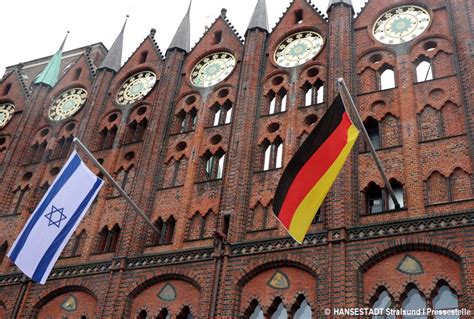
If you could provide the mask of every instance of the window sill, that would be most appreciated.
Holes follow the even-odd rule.
[[[398,210],[395,209],[389,210],[384,211],[376,213],[367,213],[361,214],[361,217],[376,216],[378,216],[386,214],[391,214],[400,212],[404,211],[408,211],[408,209],[407,207],[403,207]]]
[[[456,200],[440,202],[436,203],[426,204],[425,207],[433,207],[440,206],[448,204],[453,204],[467,202],[474,200],[474,198],[469,198],[465,199]]]
[[[431,139],[427,140],[420,140],[419,143],[422,144],[436,141],[445,140],[449,139],[463,136],[467,136],[467,134],[465,133],[461,133],[463,134],[459,134],[450,136],[445,136]]]
[[[254,174],[261,174],[269,172],[281,170],[283,168],[281,167],[279,168],[273,168],[266,170],[264,170],[254,171]]]
[[[321,107],[327,103],[324,101],[320,103],[318,103],[307,105],[300,106],[297,108],[302,109],[313,107]]]
[[[271,113],[273,114],[266,114],[259,116],[262,118],[269,117],[281,114],[283,114],[287,113],[287,109],[286,111]]]
[[[201,237],[203,238],[189,239],[184,240],[185,243],[196,242],[206,240],[213,239],[213,237]]]
[[[276,230],[279,228],[277,227],[273,227],[269,228],[262,229],[252,230],[248,230],[247,233],[259,233],[269,231]]]
[[[7,218],[11,217],[18,216],[21,214],[19,213],[12,213],[8,214],[0,214],[0,218]]]
[[[381,151],[390,150],[402,147],[402,145],[396,145],[394,146],[386,147],[375,149],[375,151]],[[359,153],[360,155],[365,154],[367,154],[371,152],[368,150],[362,150],[364,151],[359,151]]]
[[[206,130],[209,129],[222,127],[227,126],[233,123],[231,122],[229,123],[225,123],[213,126],[211,126],[205,127]]]
[[[195,184],[199,184],[212,183],[220,181],[222,181],[222,178],[217,178],[219,179],[212,179],[208,180],[200,181],[195,182]]]
[[[184,134],[182,135],[194,132],[196,130],[190,130],[188,131],[181,132],[169,134],[170,138],[172,136],[176,136],[180,135]]]
[[[427,83],[442,79],[449,78],[457,75],[455,74],[451,74],[453,75],[449,75],[442,77],[436,77],[430,80],[423,81],[419,82],[413,82],[413,85],[415,85],[423,83]]]
[[[179,188],[184,186],[184,184],[179,185],[171,186],[170,186],[157,189],[160,191],[163,190],[167,190],[172,189]]]
[[[138,141],[134,141],[121,144],[121,146],[124,146],[136,144],[143,142],[145,140],[142,140]]]
[[[366,92],[358,94],[356,95],[358,96],[362,96],[371,94],[376,93],[382,92],[386,92],[397,89],[398,87],[399,86],[395,86],[395,87],[382,90],[379,89],[374,91]]]

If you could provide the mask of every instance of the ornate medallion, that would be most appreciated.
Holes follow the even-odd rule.
[[[81,88],[74,88],[62,93],[59,97],[57,97],[54,101],[50,107],[49,112],[49,117],[51,120],[58,121],[65,119],[71,116],[77,112],[84,104],[87,98],[87,91]]]
[[[3,128],[9,121],[12,118],[14,111],[15,108],[13,104],[7,103],[3,103],[5,104],[0,104],[0,128]]]
[[[145,71],[134,74],[130,77],[123,83],[118,92],[116,98],[117,103],[121,105],[126,105],[131,104],[141,99],[147,95],[153,88],[155,84],[157,79],[156,74],[150,71]]]
[[[225,52],[218,52],[207,56],[197,63],[194,67],[191,73],[190,79],[193,85],[200,87],[209,87],[214,85],[220,82],[226,78],[233,70],[235,66],[236,62],[235,57],[229,53]]]
[[[279,44],[276,49],[274,55],[274,60],[279,66],[286,67],[292,67],[304,64],[305,63],[317,55],[323,47],[324,41],[321,35],[312,31],[302,31],[294,34],[288,37]]]
[[[287,289],[290,287],[290,283],[288,278],[287,275],[280,271],[276,271],[267,283],[268,286],[272,288],[282,290]]]
[[[69,312],[73,312],[73,311],[77,310],[77,301],[74,295],[70,294],[66,299],[61,305],[61,308]]]
[[[417,6],[410,5],[406,6],[400,6],[386,12],[379,17],[373,27],[373,36],[379,41],[385,44],[389,44],[393,45],[407,42],[415,38],[424,32],[429,26],[431,21],[431,17],[427,10]]]
[[[168,284],[165,284],[158,294],[159,299],[160,299],[164,301],[172,301],[176,300],[176,290],[170,283],[166,283]]]

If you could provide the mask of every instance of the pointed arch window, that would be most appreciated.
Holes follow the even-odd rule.
[[[320,80],[318,79],[315,83],[311,84],[307,82],[306,83],[303,87],[304,99],[304,106],[309,106],[315,104],[319,104],[324,102],[324,83]]]
[[[170,319],[171,317],[171,316],[167,308],[163,308],[160,312],[156,318],[159,319]]]
[[[225,124],[229,124],[231,122],[232,114],[232,104],[230,101],[226,101],[222,106],[217,103],[214,105],[212,109],[214,113],[213,119],[212,126],[216,126]]]
[[[366,129],[373,146],[376,150],[380,149],[381,145],[381,138],[379,129],[379,125],[378,121],[371,117],[368,117],[364,123],[364,125]]]
[[[77,68],[75,71],[73,80],[75,80],[73,81],[79,80],[80,76],[82,72],[82,68]]]
[[[84,230],[82,230],[78,235],[74,237],[74,242],[71,251],[71,256],[79,256],[81,255],[84,244],[84,242],[86,238],[86,231]]]
[[[121,229],[120,228],[116,223],[110,231],[107,226],[104,226],[101,231],[99,235],[99,240],[97,248],[97,253],[104,253],[113,252],[116,250]]]
[[[137,318],[138,319],[146,319],[148,318],[148,314],[146,310],[141,310],[138,315]]]
[[[10,84],[9,82],[5,87],[3,91],[3,95],[2,93],[3,96],[9,95],[8,94],[12,86],[11,82]]]
[[[110,128],[104,127],[100,133],[100,139],[98,144],[99,150],[112,148],[117,132],[117,126],[114,125],[113,127],[109,129]]]
[[[383,68],[379,76],[379,81],[378,85],[380,90],[383,90],[395,88],[395,73],[392,67],[388,66],[384,68]]]
[[[193,317],[191,313],[190,308],[187,306],[185,306],[177,316],[177,319],[193,319]]]
[[[287,110],[287,93],[286,89],[282,88],[276,95],[272,90],[268,94],[268,100],[269,104],[268,111],[269,109],[268,114],[273,114],[277,113],[284,112]]]
[[[294,305],[293,309],[296,308],[296,309],[293,316],[294,319],[307,319],[312,318],[312,313],[311,308],[308,304],[306,298],[303,297],[305,296],[300,295],[297,300],[297,304]]]
[[[455,292],[450,289],[446,284],[443,284],[438,290],[433,300],[433,308],[436,310],[452,310],[459,309],[458,297]],[[439,315],[434,318],[437,319],[448,318],[448,316]],[[455,319],[460,318],[460,315],[450,315],[449,317]]]
[[[414,311],[416,311],[420,309],[426,309],[426,301],[424,297],[419,291],[416,287],[411,287],[406,295],[406,297],[402,303],[402,309]],[[427,317],[426,315],[418,316],[414,315],[416,316],[403,316],[403,318],[420,319],[426,319]]]
[[[433,73],[432,62],[429,58],[424,57],[420,59],[416,65],[416,78],[418,83],[428,81],[433,79]]]
[[[177,128],[178,133],[182,133],[191,131],[195,130],[198,118],[197,113],[197,109],[193,108],[188,112],[184,112],[186,111],[182,110],[176,115],[177,124],[178,130]]]
[[[67,137],[64,136],[60,138],[55,149],[53,154],[52,159],[58,159],[65,158],[68,154],[72,144],[73,140],[73,136],[71,135]]]
[[[3,261],[8,249],[8,243],[6,240],[0,247],[0,266]]]
[[[282,140],[278,137],[273,143],[269,143],[267,139],[262,146],[264,146],[263,151],[263,170],[266,171],[272,169],[277,169],[282,167],[283,161],[283,144]]]
[[[204,171],[204,179],[209,180],[222,179],[223,175],[225,160],[225,153],[220,148],[215,154],[211,154],[208,150],[203,158],[205,167]]]
[[[39,163],[42,159],[47,146],[47,142],[43,140],[42,144],[37,142],[31,146],[30,153],[30,155],[26,163],[29,164]]]
[[[393,300],[386,290],[383,290],[379,295],[375,302],[374,303],[372,308],[375,309],[394,309],[394,304]],[[393,315],[387,315],[383,314],[385,315],[376,315],[372,316],[372,319],[395,319],[397,318]]]
[[[279,297],[277,297],[273,304],[270,308],[272,308],[274,309],[273,313],[270,309],[271,316],[271,319],[288,319],[288,314],[286,308],[285,308],[283,303]]]
[[[15,191],[13,201],[14,207],[12,213],[13,214],[17,214],[21,213],[21,204],[25,195],[29,188],[28,189],[28,185],[26,188],[19,188]]]
[[[128,144],[143,141],[146,129],[148,124],[148,120],[144,117],[140,122],[138,122],[134,119],[127,127],[127,133],[125,139],[124,144]]]
[[[154,223],[155,227],[159,230],[159,233],[153,232],[152,243],[153,246],[161,245],[170,244],[173,242],[173,238],[176,221],[174,217],[172,216],[171,215],[165,223],[161,217],[157,218],[159,219]]]

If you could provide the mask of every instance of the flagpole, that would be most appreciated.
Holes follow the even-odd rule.
[[[354,112],[356,121],[369,149],[380,172],[385,184],[385,186],[395,206],[395,209],[400,210],[400,205],[396,197],[392,187],[389,182],[387,178],[382,164],[378,156],[367,132],[359,113],[357,109],[350,93],[342,77],[337,80],[339,93],[344,96],[346,101],[348,101],[350,106]]]
[[[129,196],[114,179],[102,165],[98,162],[94,156],[80,140],[76,137],[74,137],[73,142],[75,145],[79,147],[92,162],[104,175],[104,176],[108,178],[112,184],[132,207],[134,208],[136,212],[144,218],[144,219],[156,233],[160,234],[160,232],[150,219],[148,217]]]

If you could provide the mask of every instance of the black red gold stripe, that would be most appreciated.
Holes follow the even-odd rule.
[[[339,95],[290,161],[282,175],[275,194],[273,204],[274,213],[293,238],[299,242],[302,241],[315,215],[341,169],[357,138],[359,132],[352,123],[344,108],[342,100]]]

